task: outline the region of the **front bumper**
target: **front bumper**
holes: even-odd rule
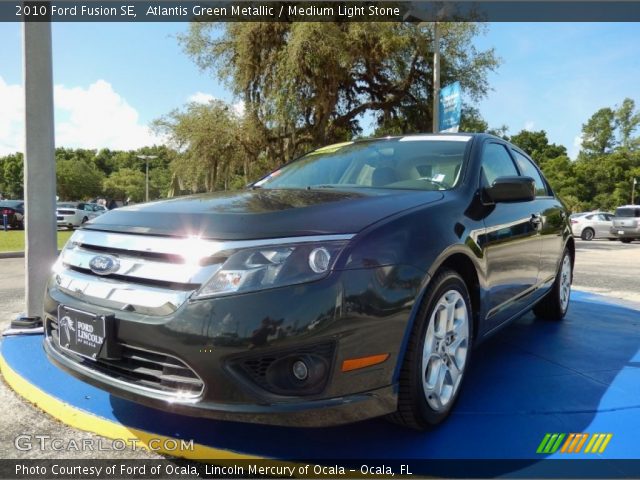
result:
[[[397,395],[393,387],[389,386],[370,391],[334,398],[315,400],[266,404],[227,404],[206,400],[191,403],[183,402],[171,402],[146,394],[135,393],[131,387],[123,384],[119,385],[111,378],[82,367],[62,354],[52,346],[50,339],[45,339],[44,348],[50,360],[65,371],[82,380],[117,396],[163,410],[185,415],[223,420],[286,426],[309,427],[324,427],[351,423],[391,413],[397,409]]]
[[[395,411],[397,403],[394,376],[409,315],[418,286],[423,279],[422,273],[408,267],[378,267],[374,268],[334,272],[323,280],[314,283],[207,300],[187,301],[174,313],[164,316],[153,316],[101,307],[71,296],[57,288],[54,281],[50,282],[45,299],[45,351],[54,363],[75,376],[118,396],[154,407],[189,415],[258,423],[312,427],[336,425],[384,415]],[[114,341],[138,349],[166,354],[183,362],[203,381],[203,389],[200,395],[186,397],[153,390],[92,367],[92,360],[80,361],[59,348],[50,328],[57,316],[57,307],[61,304],[100,315],[113,315]],[[231,368],[237,360],[274,357],[283,352],[301,351],[330,342],[333,346],[326,383],[321,390],[310,394],[283,394],[272,390]],[[346,372],[341,371],[343,360],[389,353],[386,362],[367,368]],[[257,341],[256,332],[265,318],[273,319],[279,326],[268,338]],[[407,280],[405,289],[393,284],[398,275]]]

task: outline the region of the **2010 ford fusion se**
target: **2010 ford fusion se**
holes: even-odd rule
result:
[[[45,297],[45,350],[52,361],[74,375],[111,393],[145,404],[190,415],[249,422],[302,426],[329,426],[385,415],[406,426],[421,429],[440,423],[452,410],[471,360],[472,346],[532,308],[537,316],[560,321],[569,305],[575,251],[567,211],[531,159],[521,150],[498,138],[481,133],[406,136],[344,143],[318,149],[269,174],[244,191],[197,195],[126,207],[105,213],[74,233],[57,260]]]

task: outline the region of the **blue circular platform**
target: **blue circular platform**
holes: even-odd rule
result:
[[[528,460],[533,465],[556,460],[615,459],[640,460],[640,311],[608,301],[603,298],[574,291],[568,317],[562,322],[540,321],[529,314],[491,338],[475,351],[463,391],[452,415],[444,424],[430,432],[420,433],[401,428],[380,419],[340,427],[319,429],[288,428],[225,422],[181,416],[142,406],[113,396],[78,380],[52,365],[44,355],[41,336],[4,337],[0,346],[0,366],[7,382],[20,394],[50,414],[75,427],[112,438],[129,438],[132,434],[145,441],[151,438],[193,439],[197,448],[183,454],[186,458],[231,459],[251,458],[306,459],[426,459]],[[587,441],[579,453],[562,452],[561,443],[555,453],[546,452],[542,442],[547,433],[569,435],[573,433],[611,434],[603,449],[604,440],[595,452],[585,452]],[[503,475],[514,474],[506,466]]]

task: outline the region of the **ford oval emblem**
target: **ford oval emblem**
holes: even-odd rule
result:
[[[91,271],[98,275],[107,275],[115,272],[120,268],[120,264],[117,258],[112,256],[104,255],[100,255],[92,258],[89,263],[89,267]]]

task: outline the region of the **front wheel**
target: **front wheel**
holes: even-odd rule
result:
[[[562,320],[566,314],[568,309],[570,299],[572,278],[572,263],[570,253],[565,249],[556,278],[551,289],[533,309],[534,314],[540,318],[555,320]]]
[[[460,275],[453,271],[446,270],[434,278],[424,298],[423,303],[416,317],[405,355],[403,366],[400,374],[398,408],[397,412],[389,416],[392,421],[417,430],[423,430],[440,423],[448,416],[457,399],[469,360],[472,341],[472,310],[466,285]]]
[[[630,239],[620,239],[621,242],[626,244],[631,243],[632,240]]]

